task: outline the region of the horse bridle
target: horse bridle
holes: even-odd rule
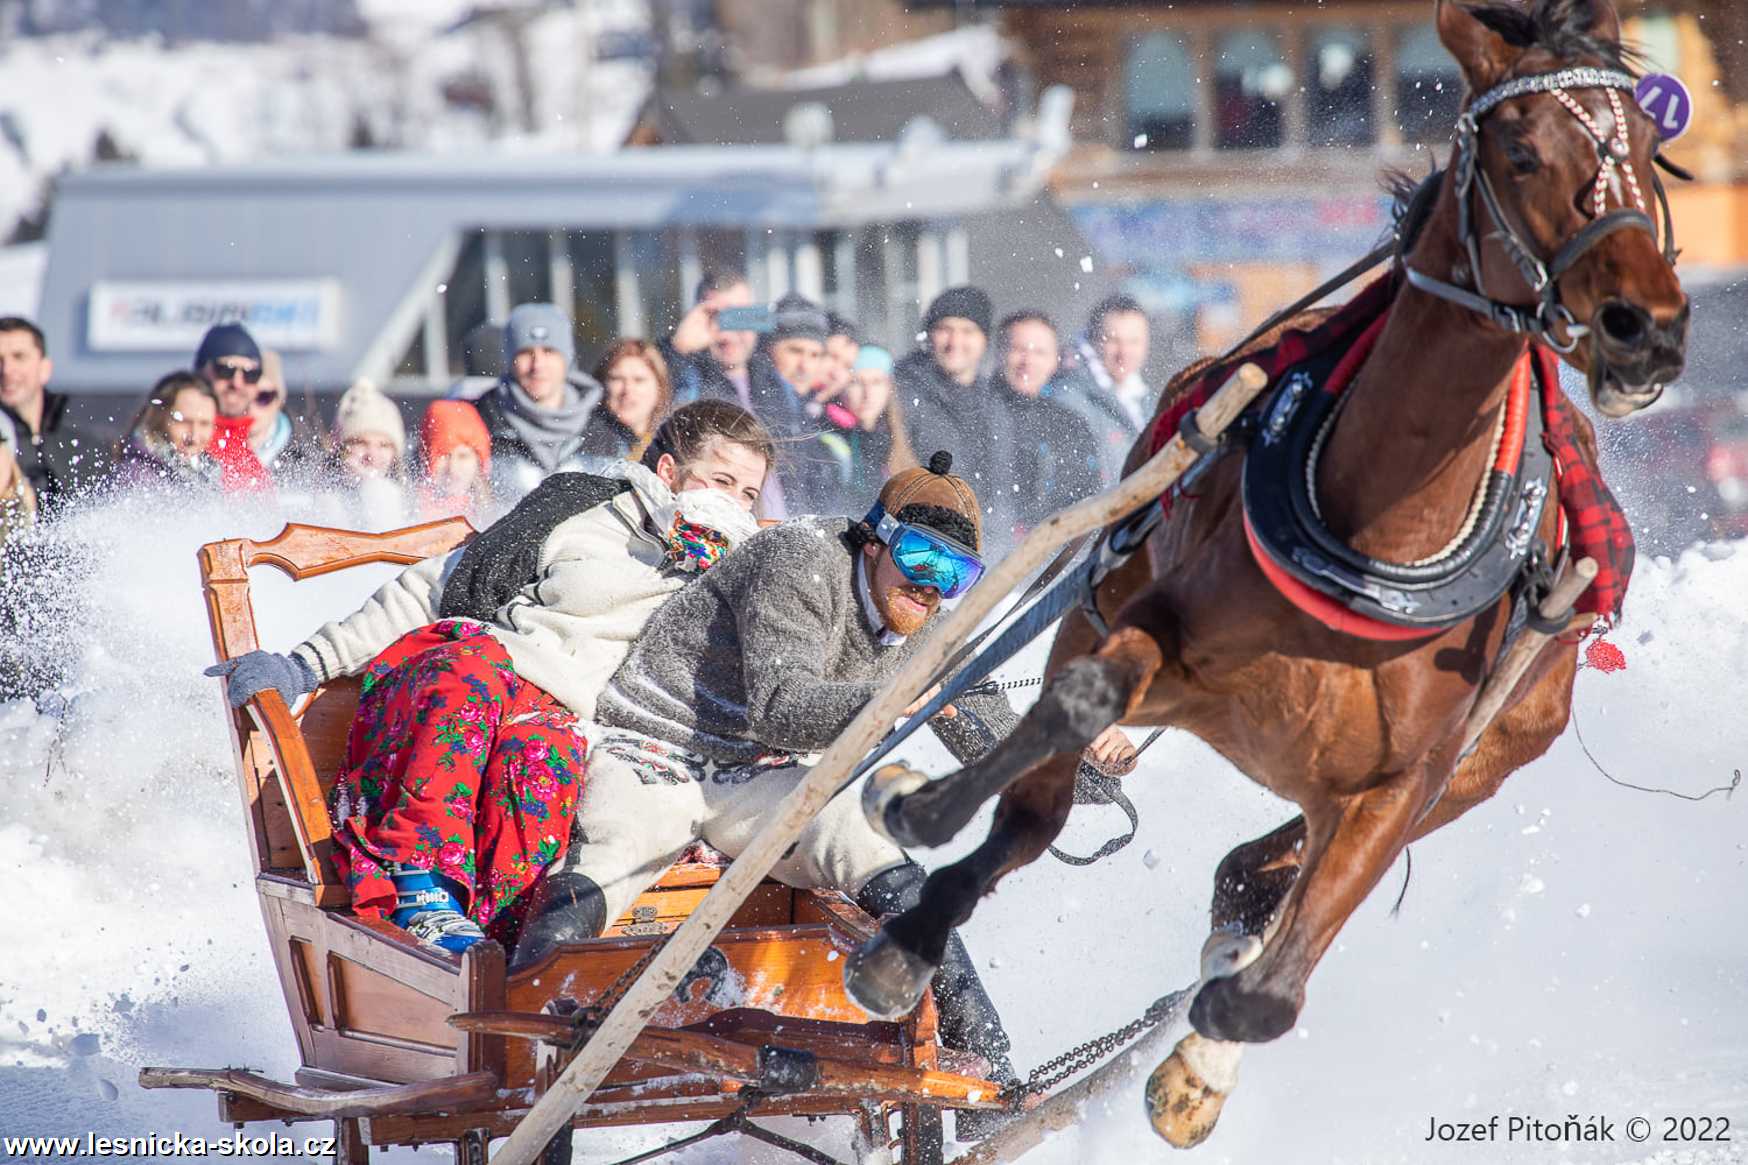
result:
[[[1641,229],[1657,240],[1659,231],[1648,213],[1630,156],[1625,113],[1617,91],[1635,91],[1635,79],[1622,71],[1583,66],[1506,80],[1484,92],[1458,117],[1453,168],[1458,207],[1459,236],[1466,251],[1474,291],[1434,278],[1405,263],[1408,282],[1417,288],[1484,315],[1508,331],[1535,336],[1561,353],[1571,352],[1588,331],[1561,301],[1558,282],[1581,258],[1605,238],[1623,229]],[[1598,149],[1600,166],[1594,194],[1595,217],[1558,248],[1552,259],[1544,262],[1508,220],[1490,178],[1479,162],[1479,139],[1484,117],[1507,100],[1536,93],[1551,93],[1582,124]],[[1474,228],[1470,194],[1477,191],[1501,245],[1539,301],[1532,307],[1504,303],[1487,295],[1480,253],[1482,242]],[[1593,117],[1566,91],[1598,88],[1607,90],[1615,122],[1611,134],[1604,134]],[[1662,222],[1662,254],[1671,267],[1676,261],[1672,217],[1664,184],[1654,168],[1650,175]],[[1635,205],[1606,210],[1608,183],[1618,173],[1625,178]],[[1689,176],[1654,152],[1653,162],[1680,178]],[[1557,338],[1556,328],[1565,331],[1565,342]]]

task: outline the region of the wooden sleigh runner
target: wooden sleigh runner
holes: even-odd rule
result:
[[[454,1145],[460,1162],[484,1162],[489,1139],[510,1134],[587,1039],[597,1005],[610,1005],[666,934],[685,920],[720,877],[718,866],[676,865],[598,940],[566,945],[532,968],[509,974],[503,948],[487,940],[458,956],[424,947],[398,927],[351,916],[348,891],[335,872],[328,800],[359,698],[358,680],[326,683],[294,709],[275,691],[263,692],[230,716],[258,895],[301,1061],[292,1084],[236,1069],[145,1068],[139,1075],[144,1088],[206,1088],[218,1093],[220,1119],[231,1123],[333,1121],[336,1162],[365,1162],[372,1146]],[[940,1049],[931,997],[898,1023],[869,1022],[842,991],[841,960],[873,934],[877,924],[840,893],[796,890],[767,879],[751,894],[568,1124],[571,1129],[676,1122],[715,1122],[705,1132],[739,1131],[818,1160],[831,1159],[750,1122],[749,1116],[853,1116],[863,1159],[923,1165],[942,1160],[941,1108],[1000,1108],[1000,1085],[981,1078],[982,1062]],[[473,531],[457,518],[377,535],[290,524],[271,541],[228,540],[203,546],[199,559],[217,658],[239,656],[258,647],[249,569],[273,566],[296,581],[374,563],[409,564],[460,545]],[[550,1142],[544,1161],[570,1160],[569,1131]]]

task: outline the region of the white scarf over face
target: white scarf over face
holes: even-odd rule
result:
[[[640,463],[627,463],[624,474],[636,492],[657,535],[668,544],[675,565],[681,569],[701,571],[714,563],[719,556],[759,530],[757,519],[724,492],[709,488],[695,488],[676,493],[658,476]]]

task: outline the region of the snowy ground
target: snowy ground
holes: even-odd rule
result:
[[[1414,851],[1414,876],[1399,918],[1388,917],[1402,871],[1358,913],[1314,979],[1300,1029],[1252,1052],[1219,1131],[1186,1162],[1748,1162],[1748,922],[1740,903],[1748,852],[1748,794],[1693,803],[1619,788],[1597,773],[1569,733],[1547,758],[1516,776],[1497,800]],[[87,514],[67,530],[92,563],[74,597],[88,613],[72,637],[41,631],[41,651],[72,651],[84,689],[63,731],[21,703],[0,707],[0,882],[7,890],[0,963],[0,1135],[171,1132],[224,1136],[207,1094],[144,1093],[131,1083],[141,1064],[248,1065],[284,1077],[296,1064],[256,905],[216,683],[198,676],[210,656],[193,555],[202,540],[276,530],[276,513],[145,512],[136,506]],[[1078,871],[1048,860],[1010,879],[968,928],[968,939],[1007,1015],[1022,1069],[1137,1015],[1151,999],[1192,979],[1213,866],[1228,847],[1276,825],[1290,812],[1191,739],[1167,735],[1129,784],[1144,821],[1136,844],[1098,867]],[[1725,783],[1746,758],[1739,671],[1748,653],[1748,555],[1724,546],[1640,565],[1620,643],[1628,669],[1579,676],[1578,722],[1593,752],[1621,780],[1695,791]],[[1426,1145],[1428,1120],[1484,1120],[1493,1115],[1608,1117],[1617,1127],[1613,1146]],[[1040,1164],[1168,1159],[1141,1118],[1138,1080],[1111,1106],[1033,1154]],[[282,649],[361,598],[380,576],[306,583],[293,604],[289,584],[262,575],[258,601],[266,645]],[[1730,1117],[1729,1145],[1629,1144],[1620,1128],[1642,1113],[1660,1134],[1665,1116]],[[600,1134],[578,1141],[587,1161],[611,1161],[685,1129]],[[692,1164],[788,1160],[757,1145],[720,1140],[676,1158]],[[1091,850],[1121,820],[1112,809],[1087,809],[1069,828],[1073,848]],[[795,1124],[831,1151],[845,1150],[842,1130]]]

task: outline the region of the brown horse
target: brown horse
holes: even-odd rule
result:
[[[845,970],[857,1000],[888,1013],[919,996],[947,935],[999,879],[1043,854],[1068,817],[1080,750],[1111,723],[1191,730],[1252,779],[1299,806],[1303,815],[1230,853],[1215,874],[1214,930],[1240,937],[1220,977],[1206,978],[1189,1013],[1204,1043],[1270,1041],[1294,1027],[1310,973],[1345,922],[1407,845],[1491,797],[1509,774],[1545,752],[1567,724],[1577,645],[1552,638],[1469,755],[1459,751],[1478,688],[1499,658],[1514,600],[1508,590],[1459,623],[1417,638],[1385,642],[1336,631],[1288,601],[1258,566],[1243,520],[1242,457],[1219,460],[1134,556],[1105,578],[1096,595],[1108,635],[1079,613],[1064,620],[1053,647],[1044,694],[1011,736],[981,761],[919,789],[899,778],[870,801],[872,817],[903,844],[940,844],[961,829],[984,799],[1002,793],[990,837],[968,857],[931,875],[919,906],[890,920]],[[1493,459],[1513,373],[1534,341],[1552,345],[1587,378],[1596,407],[1615,418],[1650,404],[1683,367],[1688,303],[1673,269],[1652,124],[1633,101],[1610,0],[1536,0],[1531,4],[1435,0],[1439,37],[1464,70],[1470,93],[1454,159],[1395,273],[1400,290],[1313,463],[1315,500],[1326,529],[1369,560],[1412,565],[1438,556],[1460,538]],[[1155,1119],[1175,1143],[1193,1143],[1211,1131],[1222,1069],[1206,1054],[1165,1082],[1164,1106],[1177,1105],[1188,1129]],[[1539,541],[1555,548],[1557,505],[1543,507]]]

